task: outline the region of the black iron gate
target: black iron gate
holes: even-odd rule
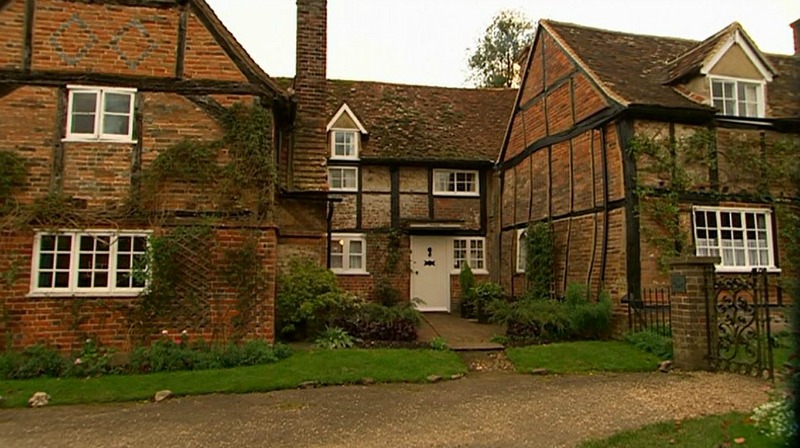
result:
[[[754,269],[751,274],[739,275],[728,275],[712,274],[714,288],[707,304],[709,347],[709,360],[713,369],[772,379],[774,374],[769,311],[769,296],[766,269]]]
[[[638,296],[629,295],[626,299],[628,306],[628,313],[629,329],[634,332],[647,330],[671,336],[670,319],[671,311],[670,306],[671,300],[671,294],[669,289],[664,287],[655,287],[653,288],[643,288],[641,294]]]

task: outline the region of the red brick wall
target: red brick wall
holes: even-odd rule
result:
[[[20,0],[10,2],[4,9],[0,9],[0,42],[4,42],[0,47],[0,68],[20,68],[22,59],[23,50],[22,46],[23,36],[24,18],[25,2]]]
[[[184,77],[192,79],[214,79],[234,81],[246,81],[245,77],[201,22],[195,13],[191,12],[188,17],[187,24],[186,42],[184,64]]]
[[[137,297],[62,297],[28,296],[31,279],[31,260],[34,234],[31,230],[0,234],[0,251],[6,256],[0,257],[0,272],[15,272],[12,283],[0,285],[0,304],[7,316],[3,324],[6,335],[1,341],[10,340],[12,346],[4,348],[18,348],[41,343],[66,351],[78,349],[86,337],[96,338],[100,343],[127,351],[144,340],[159,337],[161,329],[175,334],[187,329],[192,339],[198,338],[221,341],[230,339],[235,329],[231,320],[238,314],[236,292],[226,282],[221,272],[225,250],[240,246],[253,230],[217,229],[214,235],[219,244],[214,253],[208,254],[210,264],[217,267],[208,283],[211,287],[209,304],[205,318],[206,324],[198,328],[177,327],[168,320],[154,323],[152,333],[140,334],[136,323],[130,316],[138,301]],[[244,336],[250,338],[274,340],[274,306],[277,241],[275,228],[256,229],[258,254],[266,275],[265,292],[255,306],[250,329]]]
[[[398,262],[392,270],[387,266],[388,246],[388,234],[379,232],[371,232],[366,235],[367,251],[367,261],[366,268],[368,275],[337,275],[337,282],[345,290],[369,301],[379,301],[374,288],[379,281],[386,281],[399,292],[401,300],[409,300],[410,296],[410,238],[405,235],[401,237],[398,252]]]

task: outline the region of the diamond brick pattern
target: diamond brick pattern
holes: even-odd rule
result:
[[[78,13],[74,13],[71,17],[60,25],[50,36],[50,45],[64,62],[71,66],[77,65],[89,52],[98,42],[98,38],[91,30],[86,22],[80,17]],[[79,37],[86,43],[74,54],[69,54],[64,48],[63,39],[79,41]],[[77,27],[77,33],[82,36],[77,36],[70,32],[74,25]]]
[[[143,24],[137,17],[127,22],[125,25],[115,32],[110,42],[111,46],[130,69],[136,69],[140,63],[146,59],[150,54],[154,50],[158,47],[156,41],[152,38]],[[147,45],[136,58],[127,53],[121,48],[120,44],[126,34],[132,30],[138,32],[141,37],[146,39]]]

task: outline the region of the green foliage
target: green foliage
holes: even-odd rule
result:
[[[340,327],[332,326],[328,326],[320,334],[315,341],[315,347],[328,350],[345,349],[351,348],[356,344],[356,339],[349,335],[345,330]]]
[[[567,289],[566,300],[562,302],[550,299],[542,299],[531,297],[512,302],[501,300],[493,300],[488,307],[492,322],[506,325],[508,338],[515,343],[538,343],[574,339],[593,339],[606,338],[611,334],[612,318],[612,302],[607,292],[602,292],[595,303],[589,300],[586,285],[570,284]]]
[[[382,278],[376,281],[374,289],[374,293],[379,303],[385,306],[393,306],[400,302],[401,298],[398,290],[392,286],[391,282],[388,279]]]
[[[7,352],[0,355],[0,378],[7,379],[20,379],[35,378],[43,376],[56,378],[61,376],[69,369],[69,361],[56,350],[39,344],[28,347],[20,353],[18,352]]]
[[[663,334],[655,330],[647,329],[640,331],[626,333],[624,337],[625,341],[640,349],[658,356],[661,360],[672,359],[673,355],[673,346],[672,337]]]
[[[112,373],[116,373],[118,369],[111,365],[112,356],[116,353],[116,349],[102,346],[93,338],[87,338],[82,345],[80,352],[73,356],[73,362],[69,369],[65,374],[66,376],[91,377]]]
[[[789,445],[790,440],[797,436],[800,426],[792,408],[791,399],[781,394],[776,394],[771,397],[770,401],[754,409],[751,419],[758,430],[772,440],[786,445],[783,446],[797,446],[795,445]]]
[[[188,183],[205,182],[212,182],[219,174],[220,168],[216,161],[220,147],[220,142],[184,140],[160,152],[151,165],[148,174],[152,180],[161,179],[169,179]]]
[[[519,84],[520,67],[517,60],[524,46],[531,41],[534,30],[534,24],[520,12],[516,11],[505,10],[500,12],[486,29],[485,33],[471,52],[468,61],[468,66],[471,73],[469,77],[478,87],[511,87]]]
[[[525,273],[530,286],[528,293],[531,297],[538,298],[545,298],[552,297],[552,290],[554,278],[553,268],[554,264],[554,241],[552,229],[550,223],[545,222],[529,223],[525,233],[526,257],[526,268]]]
[[[490,282],[483,282],[472,288],[471,296],[474,303],[476,317],[479,323],[487,323],[490,317],[489,312],[489,305],[495,301],[503,300],[504,296],[503,287],[496,283]]]
[[[433,339],[430,344],[431,349],[436,350],[447,350],[450,348],[449,347],[446,340],[442,337],[438,336],[434,338]]]
[[[27,175],[27,169],[23,160],[13,152],[4,150],[0,150],[0,212],[4,211],[10,200],[14,188],[21,186],[24,182]]]
[[[473,294],[473,290],[475,283],[474,275],[468,263],[463,263],[461,267],[459,275],[460,293],[460,298],[459,305],[461,318],[473,318],[477,317],[475,298]]]
[[[374,303],[359,304],[346,315],[342,316],[337,320],[336,324],[344,329],[350,334],[359,339],[366,341],[414,341],[417,337],[417,332],[422,320],[420,312],[414,308],[410,302],[403,302],[396,305],[389,307]]]
[[[292,339],[302,339],[313,338],[323,329],[326,324],[331,324],[338,318],[347,314],[355,308],[357,304],[356,298],[341,291],[336,282],[335,274],[310,260],[295,258],[289,261],[288,271],[279,277],[276,305],[276,313],[277,327],[282,337]]]
[[[252,340],[242,344],[230,343],[225,345],[219,344],[208,344],[201,341],[189,343],[186,337],[182,337],[178,342],[163,337],[148,347],[138,347],[130,354],[129,369],[130,373],[149,373],[188,370],[201,370],[227,368],[274,363],[289,356],[291,352],[286,346],[278,345],[274,346],[264,341],[258,340]]]

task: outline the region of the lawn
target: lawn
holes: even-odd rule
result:
[[[711,416],[685,421],[678,423],[671,421],[645,426],[638,429],[621,432],[606,439],[586,442],[579,446],[582,448],[613,448],[710,447],[736,446],[749,447],[778,447],[782,445],[772,441],[760,433],[749,423],[748,415],[741,413],[730,413],[722,415]]]
[[[528,372],[535,368],[544,368],[553,373],[577,373],[598,371],[619,372],[638,372],[655,370],[661,360],[649,353],[643,351],[625,342],[615,341],[579,341],[533,346],[508,348],[506,352],[509,359],[519,372]]]
[[[354,383],[368,377],[377,382],[422,382],[430,375],[448,376],[458,373],[466,373],[467,369],[455,353],[447,351],[395,349],[352,349],[333,351],[298,351],[288,358],[273,364],[217,370],[189,371],[143,375],[110,375],[97,378],[83,379],[69,378],[65,379],[43,378],[27,380],[0,381],[0,393],[5,399],[5,407],[21,407],[27,405],[27,400],[34,392],[43,391],[51,395],[52,405],[131,401],[151,399],[157,390],[168,389],[178,395],[193,395],[213,393],[235,393],[262,392],[296,387],[306,381],[315,381],[327,385]]]

